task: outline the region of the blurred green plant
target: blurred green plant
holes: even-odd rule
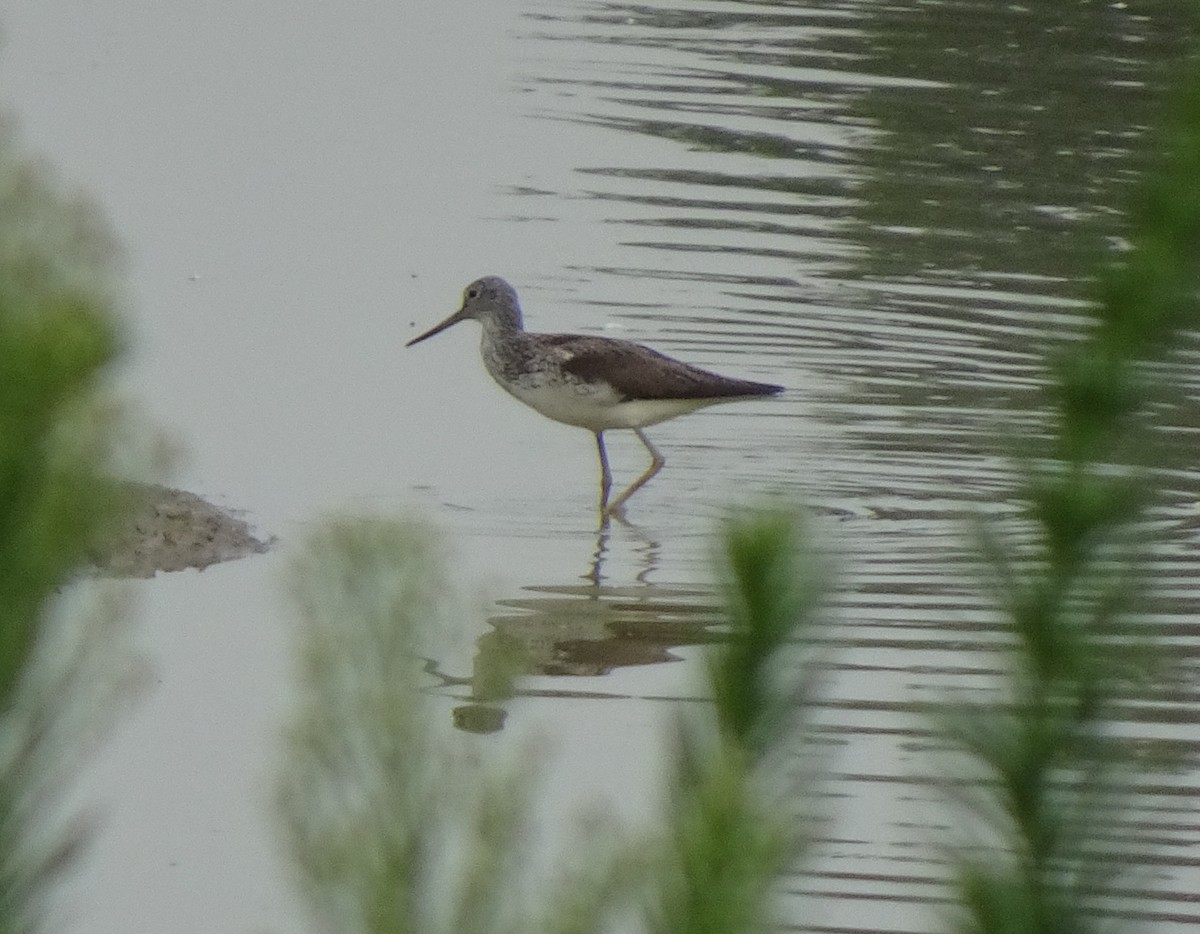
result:
[[[87,836],[87,822],[62,810],[62,799],[99,730],[110,724],[127,669],[127,645],[116,609],[85,609],[59,592],[106,536],[123,500],[122,490],[105,476],[110,420],[101,416],[100,383],[119,346],[113,311],[113,242],[89,205],[61,194],[45,169],[22,153],[8,121],[0,120],[0,932],[33,931],[42,926],[48,891]]]
[[[818,684],[809,637],[821,591],[819,563],[808,551],[798,518],[786,511],[761,511],[730,519],[721,538],[724,594],[730,625],[729,642],[709,655],[708,688],[714,700],[714,717],[683,717],[676,732],[668,790],[667,843],[651,866],[646,929],[664,934],[747,934],[774,929],[769,913],[772,890],[780,875],[797,861],[802,845],[800,809],[808,770],[801,770],[806,700]]]
[[[421,688],[429,686],[418,651],[424,635],[446,623],[444,563],[432,531],[419,523],[369,519],[332,521],[311,536],[291,566],[288,584],[302,611],[298,655],[299,700],[286,737],[278,800],[287,850],[320,928],[345,934],[411,932],[588,934],[608,929],[616,917],[649,931],[745,933],[767,929],[770,886],[797,855],[794,741],[800,733],[798,698],[811,684],[807,653],[796,643],[816,594],[816,580],[802,556],[799,527],[789,515],[763,513],[730,523],[724,539],[731,622],[730,646],[713,654],[710,676],[716,711],[683,717],[676,733],[666,832],[640,833],[636,843],[622,843],[614,828],[592,824],[581,834],[587,845],[552,864],[569,868],[533,891],[528,868],[535,862],[527,829],[535,764],[476,761],[463,747],[464,735],[450,730],[449,709],[440,718]],[[780,663],[789,652],[803,657]]]
[[[288,731],[278,799],[286,846],[296,866],[304,894],[322,930],[341,932],[506,932],[523,928],[517,893],[509,884],[517,877],[530,774],[516,765],[483,769],[466,751],[449,747],[421,695],[423,666],[418,652],[423,637],[446,622],[444,562],[433,531],[419,524],[362,519],[333,521],[311,536],[290,568],[289,588],[299,604],[303,626],[298,643],[299,704]]]
[[[1155,378],[1146,365],[1164,356],[1181,328],[1200,323],[1200,73],[1196,72],[1178,95],[1172,126],[1161,141],[1162,163],[1144,182],[1134,210],[1132,248],[1100,276],[1092,330],[1054,362],[1054,424],[1046,456],[1027,462],[1028,515],[1036,532],[1030,545],[1016,545],[988,526],[980,533],[991,592],[1007,618],[1014,641],[1009,653],[1003,702],[954,706],[940,716],[948,734],[984,768],[986,781],[973,787],[968,800],[975,814],[988,817],[1000,852],[989,846],[986,856],[963,855],[958,875],[963,931],[1050,934],[1099,930],[1104,923],[1096,904],[1122,869],[1123,858],[1099,840],[1097,818],[1114,814],[1133,753],[1128,744],[1104,732],[1110,704],[1136,690],[1154,669],[1153,640],[1133,626],[1132,615],[1144,595],[1143,557],[1134,526],[1154,490],[1144,453],[1149,449],[1143,418]]]

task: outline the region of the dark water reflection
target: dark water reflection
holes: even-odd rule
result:
[[[499,711],[515,696],[591,697],[628,695],[610,690],[574,689],[561,682],[549,688],[531,688],[523,679],[532,675],[556,678],[597,678],[623,668],[679,661],[675,648],[719,642],[723,615],[709,588],[668,586],[647,580],[658,569],[660,544],[626,522],[622,528],[640,538],[640,568],[626,586],[607,583],[606,563],[612,525],[605,520],[596,533],[594,548],[578,584],[527,585],[520,596],[499,601],[488,620],[490,631],[478,640],[471,673],[465,677],[443,672],[435,660],[428,667],[443,685],[465,686],[473,718],[480,717],[479,706]],[[484,723],[502,725],[504,716],[484,716]]]
[[[831,813],[811,865],[791,886],[793,918],[814,930],[926,930],[939,926],[948,895],[936,842],[957,826],[928,779],[939,767],[926,753],[934,741],[914,705],[952,693],[993,691],[1007,635],[975,582],[966,520],[980,516],[1011,523],[1021,513],[1010,459],[1045,431],[1046,354],[1079,334],[1090,269],[1120,249],[1124,223],[1118,209],[1141,171],[1173,72],[1196,30],[1181,4],[916,2],[547,4],[532,5],[526,20],[531,57],[521,89],[531,113],[662,144],[624,160],[579,164],[567,184],[512,189],[513,219],[584,210],[619,243],[619,259],[571,271],[594,286],[590,303],[679,353],[738,358],[797,390],[796,398],[750,416],[758,482],[802,496],[828,518],[834,549],[846,556],[833,599],[834,680],[819,712],[824,737],[838,752],[830,783]],[[1178,387],[1154,412],[1161,498],[1153,511],[1158,553],[1153,611],[1144,619],[1169,645],[1176,668],[1154,691],[1121,707],[1113,730],[1179,754],[1174,771],[1145,778],[1129,821],[1108,831],[1129,844],[1137,882],[1110,904],[1113,915],[1168,927],[1200,924],[1200,758],[1200,590],[1196,530],[1200,480],[1195,461],[1197,370],[1193,334],[1164,371]],[[575,676],[671,659],[673,648],[711,640],[717,615],[711,594],[639,581],[606,581],[601,543],[587,584],[533,586],[496,616],[494,642],[520,643],[526,671]],[[684,527],[682,519],[659,535],[665,548]]]

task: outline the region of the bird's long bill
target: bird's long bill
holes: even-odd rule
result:
[[[464,319],[463,318],[461,308],[442,322],[425,332],[407,342],[405,346],[410,347],[435,335]]]

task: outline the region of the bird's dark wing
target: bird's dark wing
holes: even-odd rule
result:
[[[553,352],[565,372],[587,382],[607,382],[625,400],[671,399],[698,399],[769,395],[779,392],[783,387],[745,380],[728,378],[679,361],[639,344],[605,337],[581,335],[537,335]]]

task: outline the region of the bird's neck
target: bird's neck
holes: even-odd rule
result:
[[[501,314],[489,315],[481,319],[482,330],[484,343],[503,341],[523,332],[520,311],[509,314]]]

